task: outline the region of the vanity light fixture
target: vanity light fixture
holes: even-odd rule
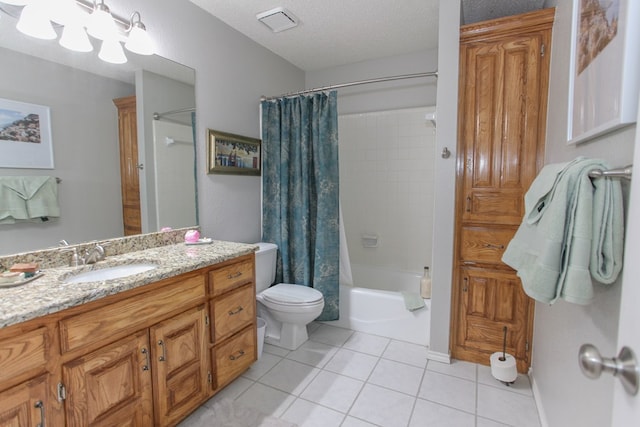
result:
[[[154,55],[154,46],[138,11],[134,11],[129,20],[112,15],[110,10],[103,0],[0,0],[0,2],[16,6],[17,10],[22,9],[16,28],[23,33],[41,39],[54,39],[58,37],[55,27],[62,28],[59,44],[68,49],[80,52],[89,52],[94,49],[88,34],[101,41],[101,48],[98,57],[105,61],[118,64],[127,62],[121,42],[128,51],[142,55]],[[0,9],[15,18],[18,14],[10,12],[6,9]]]
[[[121,44],[117,40],[112,38],[113,39],[107,39],[102,42],[98,57],[104,61],[115,64],[122,64],[127,62],[127,59]]]
[[[117,28],[115,22],[107,5],[104,4],[104,0],[101,0],[99,4],[94,0],[94,8],[89,17],[87,25],[87,33],[95,38],[103,41],[117,38],[118,34]]]
[[[130,51],[142,55],[152,55],[154,52],[153,44],[151,39],[147,32],[144,24],[142,23],[140,13],[136,11],[131,15],[128,32],[129,36],[124,46]]]
[[[18,22],[16,28],[24,34],[40,39],[50,40],[55,39],[57,35],[46,12],[43,0],[32,0],[32,2],[28,4],[23,8]]]

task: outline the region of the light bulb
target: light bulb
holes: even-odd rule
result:
[[[58,37],[50,21],[45,7],[38,3],[34,2],[26,5],[23,9],[16,27],[22,33],[36,38],[49,40]]]
[[[141,22],[138,22],[133,24],[126,43],[125,46],[129,51],[142,55],[152,55],[154,52],[153,44],[144,26]]]
[[[67,49],[79,52],[90,52],[93,50],[93,46],[90,41],[88,36],[84,29],[84,27],[78,23],[70,23],[65,25],[60,39],[59,44]]]
[[[102,42],[101,48],[99,54],[99,58],[106,62],[117,64],[122,64],[127,62],[126,56],[120,43],[115,39],[107,39]]]
[[[117,30],[115,22],[108,7],[103,3],[101,3],[96,5],[94,10],[89,17],[89,20],[87,26],[87,33],[96,38],[101,40],[116,39],[117,37]]]

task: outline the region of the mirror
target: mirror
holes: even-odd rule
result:
[[[0,54],[3,64],[0,70],[0,98],[48,107],[50,111],[54,169],[21,169],[2,167],[0,158],[0,176],[31,175],[49,175],[59,178],[58,195],[61,217],[45,222],[39,221],[0,225],[0,255],[53,247],[62,239],[72,243],[120,237],[124,235],[122,193],[128,190],[121,184],[118,111],[112,100],[135,95],[138,148],[137,171],[140,183],[140,208],[143,233],[157,231],[163,227],[179,228],[197,225],[195,155],[192,122],[195,118],[195,70],[157,56],[142,56],[127,52],[128,64],[117,65],[104,62],[97,57],[99,45],[93,39],[94,51],[89,53],[72,52],[59,46],[57,40],[40,40],[23,35],[15,29],[16,19],[0,10]],[[1,8],[6,11],[11,7],[0,3]]]

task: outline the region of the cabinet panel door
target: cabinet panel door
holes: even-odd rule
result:
[[[147,331],[145,330],[63,365],[63,380],[66,386],[65,412],[68,426],[145,426],[152,425],[152,399],[149,349]]]
[[[529,362],[527,353],[530,319],[533,309],[533,301],[527,297],[522,288],[519,278],[513,272],[484,269],[462,268],[461,272],[460,307],[459,311],[460,321],[456,332],[458,350],[464,353],[475,354],[473,361],[488,364],[490,355],[495,352],[502,351],[504,334],[503,327],[507,327],[506,351],[518,359],[518,364]]]
[[[461,139],[463,146],[463,188],[461,205],[465,207],[462,215],[463,221],[519,225],[524,213],[523,196],[537,172],[537,156],[540,139],[539,115],[541,98],[539,93],[542,69],[540,56],[543,35],[527,35],[522,37],[512,37],[503,41],[479,42],[464,46],[461,53],[466,73],[464,78],[467,83],[461,87],[461,112],[464,119],[461,126]]]
[[[47,419],[46,414],[47,404],[47,376],[44,375],[33,380],[24,383],[0,393],[0,427],[27,427],[39,425],[44,425]]]
[[[153,359],[155,410],[155,425],[173,425],[205,400],[208,392],[208,355],[206,349],[207,344],[204,306],[200,306],[153,326],[150,330],[150,335],[153,349],[152,353]]]

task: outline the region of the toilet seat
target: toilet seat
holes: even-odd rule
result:
[[[264,300],[276,304],[290,306],[297,306],[314,305],[324,300],[322,293],[315,289],[305,286],[281,283],[271,287],[263,291],[261,295]]]

